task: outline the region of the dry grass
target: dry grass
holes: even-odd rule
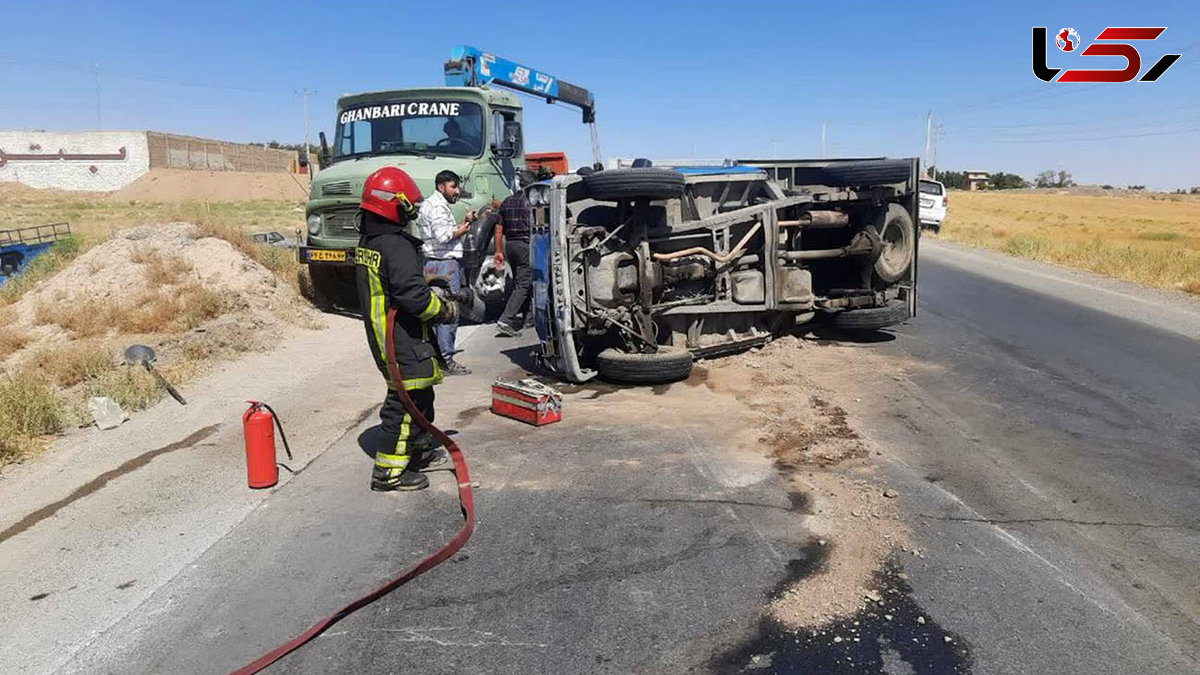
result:
[[[193,282],[175,286],[162,286],[148,290],[131,302],[123,303],[112,301],[101,302],[85,299],[70,301],[59,299],[41,299],[35,307],[34,320],[41,325],[52,324],[60,326],[74,338],[86,338],[117,334],[155,334],[179,332],[193,329],[205,322],[222,315],[230,306],[222,295],[197,283]]]
[[[2,361],[12,354],[19,350],[30,342],[30,338],[23,332],[8,326],[0,327],[0,361]]]
[[[164,397],[164,392],[152,376],[142,367],[123,366],[113,367],[84,383],[81,399],[84,404],[89,397],[106,396],[111,398],[127,411],[143,410]],[[178,379],[168,377],[178,383]]]
[[[86,426],[92,423],[87,401],[92,397],[110,397],[129,412],[145,409],[165,397],[165,392],[153,377],[142,368],[117,363],[113,351],[98,346],[68,345],[51,351],[40,353],[16,374],[0,376],[0,465],[32,455],[44,447],[52,436],[70,425]],[[197,375],[200,369],[196,363],[178,363],[163,369],[165,377],[179,385]]]
[[[307,268],[299,263],[295,251],[291,249],[264,245],[253,240],[250,235],[251,231],[240,227],[230,220],[217,217],[207,216],[191,221],[197,225],[198,237],[215,237],[228,241],[239,251],[259,263],[290,285],[292,289],[303,295],[306,289]]]
[[[9,189],[0,184],[0,209],[5,215],[5,228],[17,228],[65,221],[71,225],[74,237],[53,247],[52,251],[34,260],[22,275],[0,287],[0,306],[12,303],[27,290],[91,247],[111,238],[115,232],[137,225],[183,221],[198,224],[202,236],[211,235],[228,239],[241,250],[269,268],[294,287],[299,288],[298,274],[301,267],[290,250],[257,245],[248,237],[251,232],[275,230],[288,235],[304,225],[303,201],[267,200],[224,202],[185,202],[177,204],[134,201],[115,201],[103,195],[84,195],[25,189]],[[169,276],[172,272],[169,267],[163,270]]]
[[[0,465],[27,455],[41,447],[46,436],[60,432],[65,424],[66,410],[63,402],[49,383],[36,374],[25,373],[14,376],[0,376]]]
[[[190,268],[180,259],[145,248],[134,250],[133,261],[140,265],[147,281],[147,292],[126,302],[90,298],[43,300],[34,307],[35,323],[60,325],[69,334],[63,344],[31,355],[16,369],[0,376],[0,466],[35,452],[47,443],[47,438],[72,423],[90,424],[87,401],[92,396],[110,396],[128,411],[140,410],[163,398],[164,392],[144,369],[117,364],[115,349],[102,339],[111,335],[180,335],[236,308],[229,298],[188,279]],[[30,264],[26,271],[0,288],[0,361],[30,343],[28,336],[12,328],[13,314],[9,305],[90,248],[109,239],[117,231],[138,225],[184,221],[197,224],[201,235],[224,238],[296,289],[305,277],[291,250],[261,246],[249,238],[251,232],[275,230],[289,235],[303,224],[302,201],[187,202],[176,204],[113,200],[103,195],[80,195],[31,190],[10,190],[0,184],[0,209],[5,213],[5,226],[14,228],[58,222],[70,222],[75,237],[58,244]],[[225,352],[198,339],[168,358],[161,371],[170,380],[180,385],[197,376],[209,360],[225,356]]]
[[[950,195],[950,212],[940,238],[1004,252],[1026,258],[1070,266],[1155,287],[1200,294],[1200,198],[1182,195],[1130,197],[1114,197],[1031,192],[954,193]]]
[[[40,351],[32,357],[26,367],[34,369],[59,387],[70,387],[98,377],[114,368],[115,354],[113,349],[94,343],[69,343],[62,347]]]

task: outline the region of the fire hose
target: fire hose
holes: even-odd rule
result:
[[[394,339],[396,309],[388,309],[385,336],[388,372],[402,404],[420,428],[429,433],[446,448],[452,459],[464,524],[455,537],[437,551],[397,577],[318,622],[299,635],[240,669],[233,671],[232,675],[250,675],[261,671],[314,638],[347,616],[383,597],[453,556],[466,544],[472,534],[474,525],[474,506],[472,485],[467,463],[461,450],[449,436],[426,419],[408,394],[396,359]]]

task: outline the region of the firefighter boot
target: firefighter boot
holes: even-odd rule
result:
[[[409,466],[412,470],[421,471],[446,464],[449,459],[448,454],[439,447],[439,442],[422,429],[413,441],[413,458]]]
[[[429,481],[427,477],[410,467],[403,469],[384,467],[376,465],[373,471],[371,485],[372,491],[413,491],[429,487]]]

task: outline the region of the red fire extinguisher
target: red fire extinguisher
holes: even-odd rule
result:
[[[278,483],[278,473],[273,426],[278,429],[286,451],[288,459],[292,460],[292,455],[278,417],[267,404],[254,401],[247,401],[252,405],[243,415],[243,421],[248,481],[249,487],[257,489],[272,487]]]

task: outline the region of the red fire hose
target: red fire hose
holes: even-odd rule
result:
[[[474,506],[470,475],[464,455],[453,440],[424,417],[403,386],[402,374],[397,363],[393,338],[396,310],[391,308],[388,312],[385,338],[389,373],[402,404],[419,426],[443,444],[452,458],[464,523],[457,535],[439,550],[399,576],[313,625],[303,633],[259,658],[243,668],[233,671],[232,675],[250,675],[259,672],[311,640],[342,619],[361,608],[381,598],[448,559],[463,547],[473,533],[474,517]]]

